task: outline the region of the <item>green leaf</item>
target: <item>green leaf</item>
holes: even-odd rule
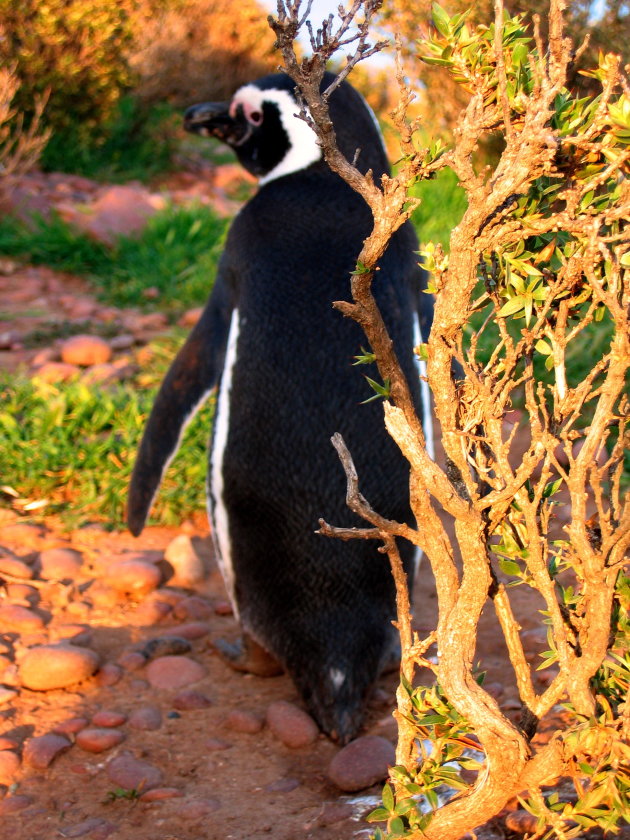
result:
[[[371,273],[371,269],[365,265],[360,261],[357,261],[355,270],[351,272],[351,275],[363,275]]]
[[[504,558],[500,558],[498,562],[500,567],[505,574],[516,576],[520,576],[522,574],[520,566],[515,562]]]
[[[515,314],[523,309],[525,305],[525,301],[523,297],[519,296],[515,296],[506,302],[498,312],[498,316],[505,317]]]
[[[374,822],[385,821],[389,819],[390,813],[389,811],[383,808],[377,808],[368,814],[365,818],[367,822]]]
[[[444,9],[437,3],[432,3],[432,17],[434,25],[441,35],[445,37],[449,37],[451,33],[450,18]]]
[[[552,349],[548,343],[544,340],[540,339],[535,343],[535,349],[542,354],[547,356],[553,353]]]
[[[392,811],[394,807],[394,794],[392,789],[390,785],[386,783],[383,788],[382,795],[383,806],[389,811]]]

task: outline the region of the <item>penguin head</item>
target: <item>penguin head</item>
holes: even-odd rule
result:
[[[263,184],[280,177],[322,164],[322,153],[314,130],[300,117],[294,82],[286,73],[268,75],[239,88],[229,102],[203,103],[189,107],[184,116],[184,127],[188,131],[206,136],[214,136],[233,148],[241,164]],[[373,114],[364,99],[345,81],[333,93],[329,102],[331,117],[336,131],[339,148],[348,159],[352,160],[359,148],[358,167],[364,172],[371,168],[378,178],[388,167],[381,136]],[[323,90],[335,79],[332,73],[326,73],[322,83]]]

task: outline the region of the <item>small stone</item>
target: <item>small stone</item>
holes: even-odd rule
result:
[[[82,556],[78,551],[67,548],[53,548],[42,551],[40,555],[39,562],[40,567],[39,576],[45,580],[73,580],[79,576],[83,560]]]
[[[118,659],[118,665],[127,671],[136,671],[143,667],[146,663],[146,659],[142,653],[138,651],[124,651]]]
[[[100,710],[93,715],[91,723],[94,727],[114,728],[123,725],[127,720],[127,716],[123,713],[111,710]]]
[[[119,594],[115,589],[101,581],[97,579],[87,592],[90,601],[95,607],[103,609],[109,609],[114,606],[119,602]]]
[[[161,579],[161,571],[155,566],[147,562],[130,560],[117,562],[108,567],[105,577],[104,582],[118,592],[141,598],[159,586]]]
[[[503,696],[504,692],[504,687],[501,683],[497,682],[492,682],[485,684],[484,682],[483,687],[494,699],[499,700]]]
[[[206,574],[203,562],[195,550],[192,540],[189,536],[182,534],[170,542],[165,553],[165,559],[173,568],[175,581],[179,584],[186,587],[191,586],[204,580]]]
[[[12,738],[5,736],[0,736],[0,751],[17,749],[19,746],[19,742]]]
[[[281,700],[273,703],[267,708],[266,722],[273,734],[286,746],[292,748],[300,748],[312,744],[319,737],[319,730],[314,720],[304,711],[294,704]]]
[[[90,840],[104,840],[119,829],[116,825],[98,817],[93,817],[71,826],[67,826],[60,829],[59,833],[62,837],[69,838],[75,838],[82,837],[89,835]]]
[[[227,601],[219,601],[214,603],[214,611],[216,615],[223,616],[229,616],[233,615],[233,608],[231,604]]]
[[[24,744],[23,757],[24,763],[29,766],[38,769],[44,769],[48,767],[58,755],[70,748],[72,744],[70,740],[64,736],[53,733],[48,733],[41,736],[37,736],[30,739]]]
[[[231,748],[233,744],[220,738],[210,738],[205,741],[204,745],[207,750],[211,752],[220,751]]]
[[[173,708],[184,711],[195,710],[208,707],[212,705],[212,701],[199,691],[187,690],[179,693],[173,700]]]
[[[62,362],[69,364],[83,366],[88,366],[105,363],[109,361],[112,355],[112,350],[108,343],[103,339],[97,336],[83,334],[79,334],[65,340],[61,346],[61,354]]]
[[[140,796],[140,802],[152,802],[181,797],[184,795],[182,791],[176,788],[163,787],[165,788],[155,788],[146,792]]]
[[[191,596],[181,601],[174,607],[173,612],[174,616],[181,620],[205,620],[211,617],[214,613],[214,609],[207,600],[198,596]]]
[[[163,656],[149,663],[146,670],[147,679],[153,688],[172,690],[178,689],[199,681],[205,677],[205,671],[199,663],[185,656]]]
[[[10,750],[2,750],[0,753],[0,784],[11,785],[14,781],[16,776],[19,771],[21,762],[19,756],[14,752]]]
[[[88,625],[80,624],[62,624],[55,626],[51,632],[51,640],[57,640],[66,641],[76,645],[89,647],[93,641],[92,630]]]
[[[0,801],[0,816],[4,816],[22,811],[30,806],[33,801],[32,797],[25,795],[14,795],[1,800]]]
[[[126,790],[146,790],[161,786],[162,780],[162,770],[144,761],[137,759],[129,752],[124,752],[111,760],[107,766],[107,775],[111,782]]]
[[[264,723],[263,718],[255,712],[241,709],[235,709],[229,713],[225,721],[226,727],[236,732],[251,734],[256,734],[262,730]]]
[[[353,817],[353,807],[350,803],[336,802],[329,802],[323,804],[322,811],[315,822],[318,827],[324,827],[332,825]]]
[[[133,335],[129,334],[120,334],[110,339],[109,343],[112,350],[117,351],[127,350],[133,347],[135,343],[135,339]]]
[[[190,640],[195,640],[208,635],[210,628],[208,624],[204,622],[189,622],[184,624],[178,625],[171,628],[174,635]]]
[[[134,729],[146,731],[151,731],[159,729],[162,724],[162,714],[160,708],[153,706],[146,706],[136,710],[129,716],[129,725]]]
[[[124,672],[122,667],[114,663],[105,663],[96,674],[96,679],[99,686],[112,686],[117,684],[122,677]]]
[[[209,798],[197,799],[188,800],[178,806],[178,813],[183,819],[194,820],[201,819],[221,807],[220,800]]]
[[[25,563],[17,558],[9,557],[0,557],[0,574],[5,573],[14,577],[25,579],[31,579],[33,576],[33,570]]]
[[[81,381],[86,384],[111,383],[120,379],[120,372],[117,367],[110,363],[98,364],[88,368],[82,376]]]
[[[45,534],[45,530],[43,526],[35,523],[23,522],[16,522],[3,527],[3,537],[13,540],[18,541],[24,545],[29,547],[37,545],[39,541]]]
[[[203,312],[203,307],[196,307],[186,311],[178,320],[178,326],[193,327],[200,319]]]
[[[48,362],[37,369],[33,377],[48,383],[53,383],[64,382],[76,377],[80,374],[80,367],[62,362]]]
[[[182,637],[174,636],[161,636],[150,640],[142,647],[141,651],[147,660],[150,660],[169,655],[180,655],[188,653],[192,650],[192,646],[189,640]]]
[[[41,630],[45,627],[45,623],[41,616],[35,613],[31,610],[22,606],[9,604],[0,608],[0,626],[22,633]]]
[[[19,674],[22,685],[32,690],[47,690],[67,687],[90,677],[97,670],[99,663],[99,657],[97,653],[89,649],[77,647],[67,643],[62,643],[54,645],[43,645],[32,648],[26,652],[20,663]]]
[[[525,810],[519,809],[507,815],[505,819],[505,826],[511,831],[521,834],[528,834],[536,832],[537,818]]]
[[[40,599],[40,595],[37,589],[27,584],[22,584],[12,583],[7,586],[7,595],[10,600],[16,602],[21,601],[32,607],[36,605]]]
[[[81,730],[76,736],[76,744],[82,749],[88,752],[95,753],[100,753],[119,745],[125,738],[124,733],[117,729],[111,728],[102,728],[90,727]]]
[[[345,792],[355,792],[366,788],[385,779],[388,774],[388,768],[395,764],[395,750],[391,743],[382,737],[369,735],[356,739],[341,749],[333,758],[328,769],[328,775],[332,782]]]
[[[153,626],[161,622],[171,613],[172,609],[171,605],[161,600],[151,597],[141,603],[130,617],[130,621],[136,626]]]
[[[86,727],[89,721],[85,718],[81,717],[74,717],[76,718],[71,718],[56,724],[52,731],[53,733],[63,735],[74,735]]]
[[[30,362],[31,366],[35,368],[39,367],[49,362],[59,360],[59,353],[55,348],[51,347],[43,348],[35,353]]]
[[[299,780],[294,778],[281,778],[265,786],[264,790],[271,792],[278,792],[285,793],[290,792],[300,786]]]

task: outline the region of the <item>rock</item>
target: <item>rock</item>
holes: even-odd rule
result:
[[[395,765],[395,750],[392,744],[385,739],[378,736],[367,735],[356,739],[341,749],[333,758],[328,769],[328,776],[335,785],[345,792],[357,792],[385,779],[388,774],[388,767]]]
[[[188,653],[192,650],[192,646],[188,640],[182,637],[174,636],[161,636],[150,640],[142,647],[141,651],[147,660],[155,659],[167,655],[180,655]]]
[[[110,383],[120,380],[119,369],[110,363],[103,363],[90,366],[81,377],[81,381],[86,384]]]
[[[171,613],[172,609],[171,605],[157,598],[151,597],[139,604],[133,615],[129,617],[131,622],[136,626],[153,626],[161,622]]]
[[[44,535],[45,531],[44,527],[35,523],[21,522],[16,522],[3,527],[3,537],[9,539],[17,541],[28,547],[35,546]]]
[[[125,738],[125,734],[119,730],[114,728],[107,728],[87,727],[76,734],[76,744],[82,749],[88,752],[95,753],[100,753],[119,745]]]
[[[184,795],[182,791],[176,788],[165,787],[163,788],[155,788],[141,795],[139,800],[142,802],[152,802],[181,797]]]
[[[292,748],[298,748],[307,746],[313,743],[319,737],[319,730],[314,720],[304,711],[294,704],[281,700],[273,703],[268,707],[266,717],[267,725],[275,736],[286,746]]]
[[[170,690],[175,690],[199,681],[205,677],[205,671],[199,663],[185,656],[163,656],[149,663],[146,670],[147,679],[154,688]]]
[[[228,715],[225,721],[225,726],[233,731],[250,734],[256,734],[262,730],[264,723],[263,718],[258,714],[252,711],[240,709],[234,709]]]
[[[87,595],[90,601],[95,607],[103,609],[108,609],[115,606],[119,600],[119,593],[112,587],[97,579],[87,591]]]
[[[8,605],[0,607],[0,627],[22,633],[42,630],[45,625],[43,618],[26,607],[8,604]]]
[[[173,634],[186,639],[193,640],[201,638],[207,635],[210,629],[208,624],[204,622],[189,622],[184,624],[178,625],[171,628]]]
[[[85,367],[109,362],[112,355],[112,350],[108,343],[101,337],[87,334],[80,334],[71,337],[63,342],[60,349],[62,362],[69,364]]]
[[[200,318],[203,312],[203,307],[196,307],[186,311],[178,320],[178,325],[185,327],[192,327],[196,325]]]
[[[82,624],[61,624],[51,629],[51,640],[68,641],[75,645],[89,647],[93,641],[92,630],[88,625]]]
[[[124,651],[118,659],[118,665],[127,671],[136,671],[143,667],[146,663],[146,658],[140,651]]]
[[[505,826],[511,831],[521,834],[528,834],[536,832],[537,818],[523,809],[519,809],[507,815],[505,819]]]
[[[5,736],[0,736],[0,751],[19,749],[19,742],[12,738]]]
[[[134,729],[146,731],[151,731],[159,729],[162,724],[162,714],[160,708],[153,706],[146,706],[135,710],[129,717],[129,725]]]
[[[72,746],[72,742],[65,736],[53,733],[46,733],[48,734],[34,737],[26,741],[23,751],[23,760],[26,765],[38,769],[44,769],[48,767],[58,755],[66,751]]]
[[[338,802],[329,802],[322,805],[322,810],[317,819],[315,824],[319,827],[326,827],[348,819],[352,818],[354,812],[353,807],[350,803]]]
[[[9,557],[0,557],[0,574],[5,573],[14,577],[25,579],[29,579],[33,577],[33,570],[25,563],[17,558]]]
[[[124,672],[122,667],[114,663],[105,663],[96,674],[96,680],[100,686],[112,686],[117,684],[122,677]]]
[[[179,693],[173,700],[172,704],[175,709],[184,711],[200,709],[208,707],[212,705],[212,701],[205,695],[200,692],[190,690],[186,690]]]
[[[14,752],[10,750],[2,750],[0,753],[0,784],[11,785],[15,780],[16,775],[19,771],[21,763],[18,755]]]
[[[32,690],[47,690],[67,687],[90,677],[97,670],[99,663],[99,657],[97,653],[89,649],[77,647],[67,643],[61,643],[53,645],[43,645],[32,648],[26,652],[20,663],[19,672],[20,679],[23,686]]]
[[[30,806],[33,801],[32,797],[25,795],[14,795],[1,800],[0,801],[0,816],[4,816],[22,811]]]
[[[174,571],[174,581],[186,588],[202,581],[206,575],[203,562],[197,553],[189,536],[182,534],[171,541],[165,552],[165,559],[172,567]]]
[[[101,710],[93,715],[91,723],[94,727],[114,728],[123,725],[127,720],[127,715],[120,712],[109,710]]]
[[[103,840],[118,829],[116,826],[98,817],[93,817],[71,826],[64,826],[59,829],[59,835],[64,838],[77,838],[89,835],[90,840]]]
[[[214,604],[214,611],[216,615],[223,616],[229,616],[233,615],[233,608],[231,604],[227,601],[219,601]]]
[[[129,334],[120,334],[110,339],[109,343],[112,350],[117,351],[127,350],[133,347],[135,343],[135,339],[133,335]]]
[[[53,733],[63,735],[73,735],[85,728],[88,724],[88,719],[81,717],[74,718],[71,718],[61,722],[54,727],[52,731]]]
[[[218,799],[208,798],[203,799],[195,799],[187,800],[178,807],[178,813],[183,819],[192,820],[199,820],[221,807],[221,803]]]
[[[161,572],[157,567],[149,563],[131,560],[127,561],[123,560],[109,565],[104,578],[104,582],[118,592],[141,598],[159,586],[161,579]]]
[[[137,759],[129,752],[124,752],[111,760],[107,766],[107,775],[111,782],[126,790],[147,790],[161,786],[163,776],[160,769],[144,761]]]
[[[204,746],[209,752],[221,751],[232,747],[231,743],[220,738],[210,738],[205,741]]]
[[[50,383],[66,382],[80,374],[80,369],[78,366],[63,362],[49,362],[36,369],[34,373],[34,377],[45,382]]]
[[[207,600],[198,596],[191,596],[181,601],[174,607],[173,612],[174,616],[181,620],[205,620],[213,616],[214,610]]]
[[[41,551],[39,559],[39,577],[45,580],[73,580],[79,576],[83,560],[82,556],[78,551],[67,548],[54,548]]]
[[[24,601],[32,607],[36,605],[40,600],[40,596],[38,590],[27,584],[12,583],[7,586],[7,592],[8,598],[12,601]]]
[[[294,778],[281,778],[265,786],[264,790],[274,793],[275,792],[285,793],[290,792],[300,786],[299,780]]]

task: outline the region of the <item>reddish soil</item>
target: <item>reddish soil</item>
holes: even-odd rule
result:
[[[265,727],[255,735],[228,729],[225,722],[231,710],[242,709],[264,717],[268,704],[279,699],[300,703],[289,677],[260,678],[231,671],[215,654],[212,640],[239,634],[213,557],[208,533],[198,513],[181,530],[148,528],[137,541],[128,533],[109,533],[95,525],[66,534],[52,518],[29,528],[16,512],[0,508],[0,545],[31,565],[46,547],[71,547],[82,553],[83,563],[80,577],[73,581],[23,581],[37,590],[33,597],[0,577],[0,604],[22,604],[43,618],[43,628],[28,630],[0,626],[0,641],[6,649],[0,683],[17,693],[0,703],[0,735],[16,741],[15,753],[22,755],[27,739],[47,733],[66,719],[82,717],[88,720],[101,709],[129,714],[148,705],[161,710],[162,724],[154,730],[133,729],[127,722],[119,727],[126,737],[122,744],[99,754],[88,753],[75,744],[42,770],[23,764],[0,789],[1,836],[18,840],[48,840],[57,836],[125,840],[198,840],[203,837],[242,840],[273,837],[277,840],[347,840],[371,836],[363,817],[375,806],[380,784],[357,795],[342,794],[327,778],[327,767],[339,748],[322,735],[312,746],[290,750]],[[1,330],[13,333],[0,355],[0,365],[11,369],[28,362],[33,353],[21,346],[20,335],[55,315],[66,318],[72,299],[90,300],[83,283],[43,268],[27,268],[11,274],[4,291],[14,291],[2,305],[6,318]],[[146,665],[127,655],[148,639],[177,633],[177,627],[196,618],[191,613],[178,617],[177,601],[193,593],[200,596],[201,629],[188,655],[202,665],[206,676],[192,687],[212,701],[208,707],[177,711],[172,704],[177,691],[152,687],[147,680]],[[63,636],[69,624],[82,625],[88,646],[100,654],[101,664],[123,662],[119,682],[105,686],[101,673],[67,690],[33,691],[20,687],[14,664],[27,647]],[[115,597],[99,583],[109,564],[139,553],[143,559],[160,565],[165,577],[160,589],[143,598]],[[108,762],[127,751],[162,771],[161,788],[175,788],[176,797],[152,800],[125,797],[107,775]],[[496,695],[513,716],[519,714],[515,688],[499,628],[489,610],[481,628],[478,655]],[[170,585],[162,551],[182,531],[191,535],[207,569],[207,578],[192,590]],[[396,732],[392,714],[397,675],[381,678],[369,707],[364,734],[378,734],[394,742]],[[425,632],[434,626],[437,600],[427,563],[423,564],[414,592],[416,626]],[[515,591],[515,608],[524,630],[536,628],[536,602],[531,592],[522,587]],[[40,299],[19,293],[29,278]],[[488,837],[510,836],[499,820]],[[172,604],[171,611],[159,613],[155,601]]]

